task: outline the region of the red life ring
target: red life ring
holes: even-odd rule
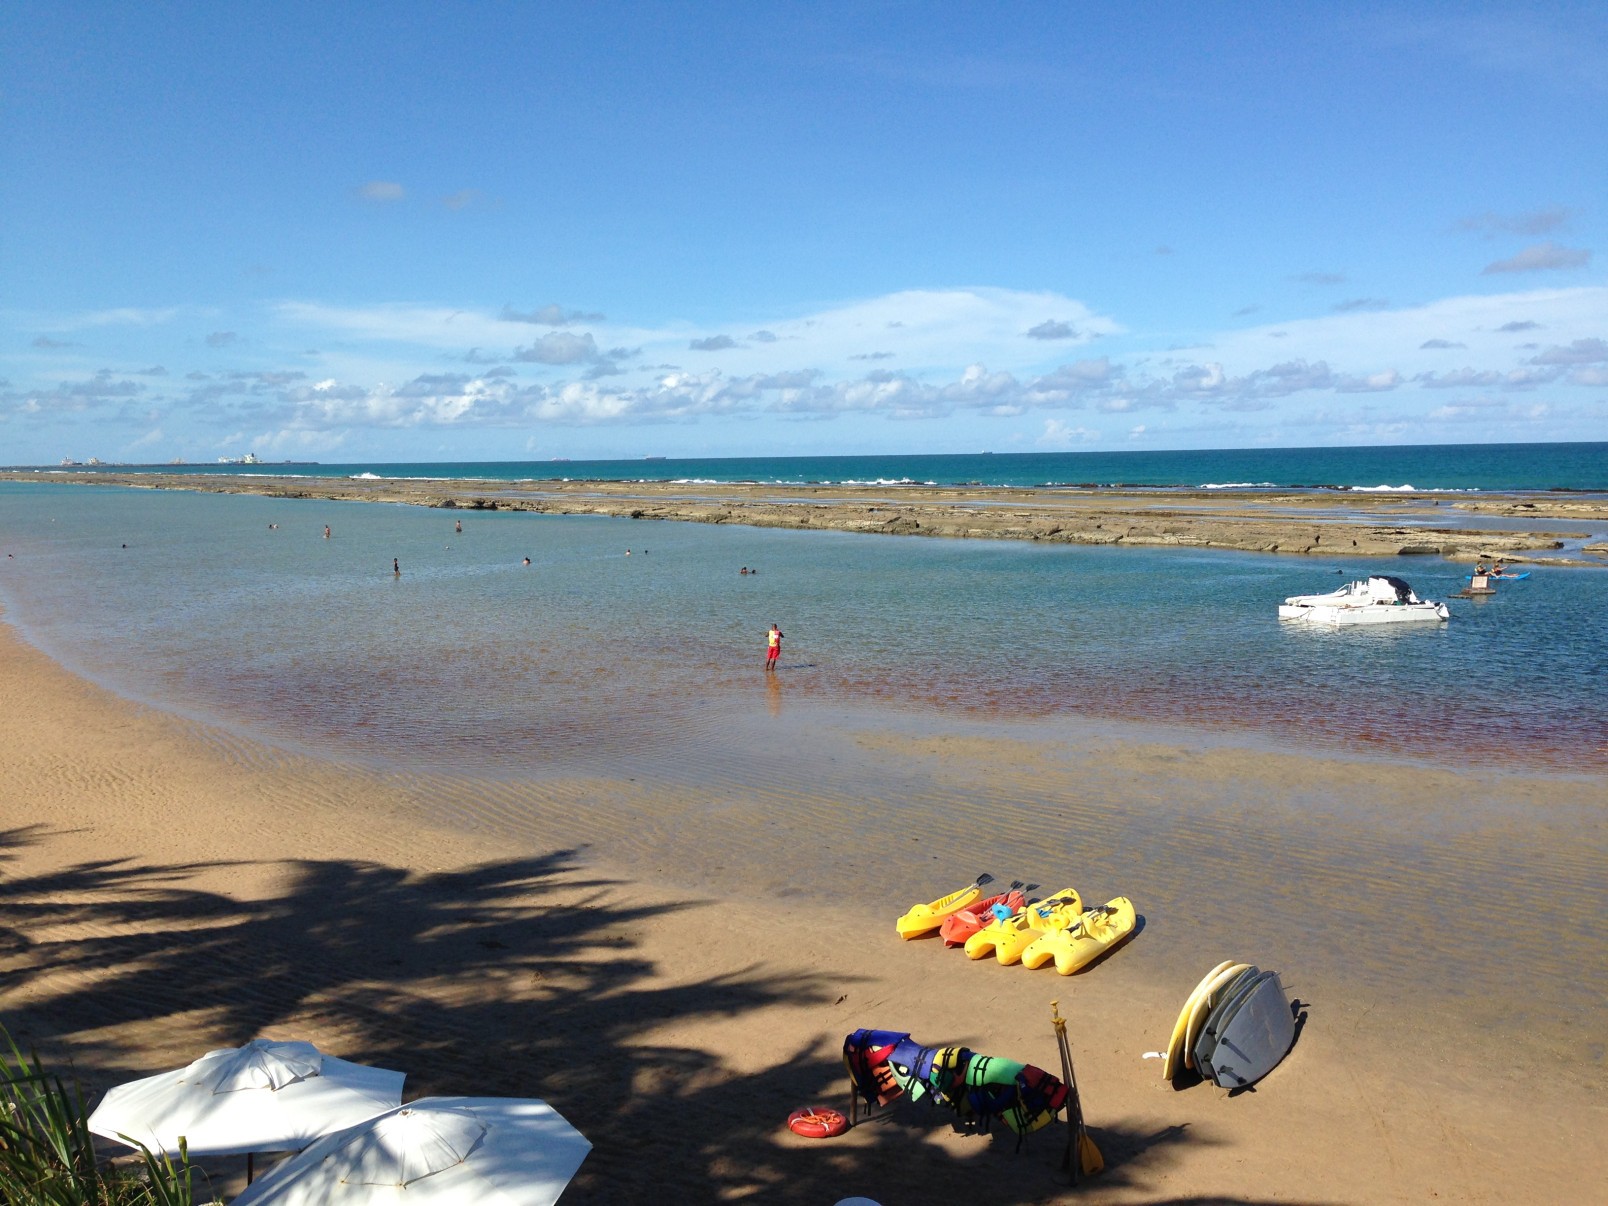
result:
[[[840,1112],[827,1107],[805,1107],[795,1111],[788,1117],[787,1124],[793,1132],[805,1137],[820,1139],[839,1135],[847,1131],[848,1123],[846,1117]]]

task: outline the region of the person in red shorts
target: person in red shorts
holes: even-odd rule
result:
[[[768,643],[765,667],[766,671],[774,671],[779,657],[783,635],[777,625],[773,623],[770,628],[768,635]]]

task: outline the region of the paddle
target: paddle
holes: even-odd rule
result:
[[[1104,1170],[1103,1158],[1097,1146],[1087,1132],[1075,1079],[1065,1019],[1059,1014],[1058,1000],[1052,1000],[1052,1021],[1055,1031],[1065,1079],[1069,1090],[1068,1105],[1068,1140],[1062,1166],[1070,1172],[1072,1185],[1077,1185],[1079,1172],[1085,1175],[1094,1175]],[[1077,1162],[1072,1159],[1074,1143],[1077,1150]]]

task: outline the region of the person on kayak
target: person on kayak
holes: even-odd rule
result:
[[[781,643],[783,636],[774,622],[770,628],[768,635],[768,643],[765,667],[766,671],[774,671],[779,658]]]

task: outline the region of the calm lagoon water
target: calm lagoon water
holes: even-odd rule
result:
[[[1487,601],[1453,600],[1450,624],[1407,631],[1312,632],[1279,626],[1277,601],[1382,570],[1405,575],[1422,596],[1444,598],[1461,588],[1466,568],[1436,560],[1295,558],[1213,551],[1065,547],[498,513],[459,513],[402,506],[27,484],[0,487],[0,599],[10,620],[55,657],[124,694],[281,743],[388,765],[516,776],[595,765],[597,760],[721,741],[747,715],[788,698],[995,718],[1061,716],[1151,720],[1323,748],[1374,751],[1444,762],[1601,770],[1608,762],[1608,626],[1601,621],[1608,571],[1542,568]],[[761,667],[765,629],[774,620],[786,634],[780,683],[767,686]]]

